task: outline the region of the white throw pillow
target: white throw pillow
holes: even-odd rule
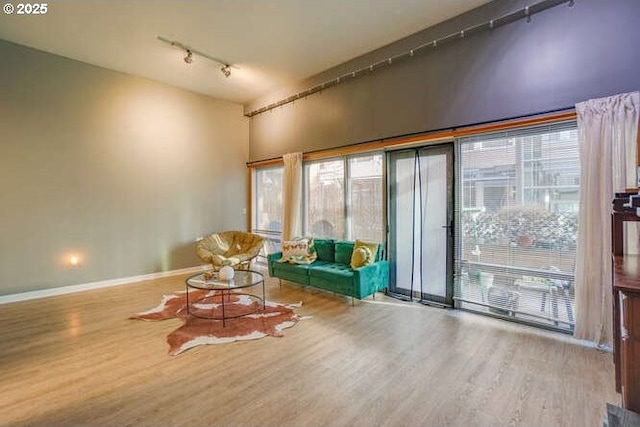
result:
[[[282,244],[282,257],[287,259],[291,257],[298,256],[309,256],[309,241],[306,237],[289,241],[284,241]]]

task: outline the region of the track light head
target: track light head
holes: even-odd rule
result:
[[[193,61],[193,53],[190,51],[192,50],[187,49],[186,52],[186,54],[184,58],[184,62],[188,64],[191,64]]]
[[[191,64],[195,55],[199,56],[214,62],[222,66],[220,69],[224,76],[228,78],[231,74],[231,67],[238,68],[238,67],[232,65],[228,62],[219,58],[214,57],[202,52],[185,45],[178,41],[173,41],[160,36],[158,36],[157,39],[172,46],[180,49],[185,52],[185,56],[183,57],[184,63]]]

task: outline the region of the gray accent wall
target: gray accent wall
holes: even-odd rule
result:
[[[248,180],[246,166],[249,148],[249,121],[243,114],[242,106],[5,42],[0,43],[0,295],[134,276],[200,265],[194,251],[194,239],[215,230],[246,229]],[[71,268],[69,261],[71,254],[79,255],[79,265]]]
[[[279,157],[286,152],[320,150],[397,136],[496,121],[573,107],[577,102],[640,89],[640,24],[640,0],[576,0],[573,7],[563,4],[534,15],[531,22],[521,20],[487,32],[455,41],[409,59],[253,117],[251,121],[250,158],[254,161]],[[411,49],[416,46],[519,9],[533,2],[517,0],[502,0],[492,2],[475,10],[341,65],[290,88],[283,89],[245,107],[247,112],[272,103],[320,83]]]

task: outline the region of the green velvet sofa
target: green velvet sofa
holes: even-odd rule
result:
[[[373,263],[354,269],[349,266],[355,242],[351,241],[337,241],[330,239],[314,239],[314,244],[317,254],[317,258],[312,264],[304,265],[277,262],[283,257],[281,252],[268,254],[268,267],[270,276],[298,284],[325,290],[359,299],[365,298],[388,287],[389,277],[389,263],[384,258],[384,248],[379,244]]]

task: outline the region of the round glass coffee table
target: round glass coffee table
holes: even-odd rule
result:
[[[238,318],[254,313],[261,308],[265,308],[265,289],[264,278],[262,274],[251,270],[236,270],[232,280],[221,280],[217,272],[205,272],[196,274],[186,279],[186,310],[188,315],[204,319],[222,320],[224,327],[228,319]],[[215,293],[194,299],[190,298],[190,290],[202,290],[215,291]],[[260,284],[262,289],[262,297],[249,291]],[[212,274],[211,278],[206,277]]]

